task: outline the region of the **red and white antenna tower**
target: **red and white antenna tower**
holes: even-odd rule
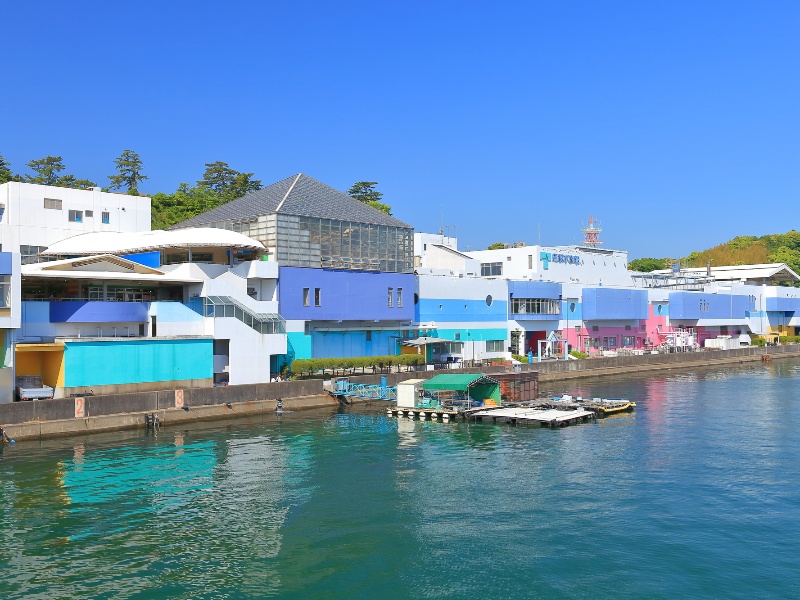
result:
[[[582,245],[594,248],[599,247],[603,242],[599,239],[599,235],[602,231],[599,221],[595,220],[593,216],[590,216],[589,223],[582,230],[585,236]]]

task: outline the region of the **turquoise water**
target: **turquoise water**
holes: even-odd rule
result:
[[[7,445],[0,449],[0,598],[800,598],[800,362],[776,361],[747,367],[575,383],[545,391],[632,398],[639,404],[635,413],[559,430],[484,424],[449,424],[387,419],[379,409],[360,408],[340,413],[300,413],[161,430],[156,436],[140,431]]]

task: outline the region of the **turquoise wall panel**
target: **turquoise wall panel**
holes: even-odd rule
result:
[[[449,329],[439,328],[431,330],[424,330],[429,332],[429,337],[437,337],[454,341],[462,342],[477,341],[504,340],[508,339],[508,331],[506,327],[498,328],[493,328],[477,329],[473,328],[465,329]],[[456,334],[461,338],[456,340]]]
[[[494,298],[490,307],[484,299],[478,300],[428,299],[420,298],[416,308],[415,319],[419,322],[433,321],[438,322],[479,322],[506,321],[508,314],[508,301]]]
[[[307,359],[313,357],[312,350],[312,337],[301,332],[287,332],[287,349],[289,349],[290,360],[299,359]]]
[[[314,358],[331,357],[349,357],[394,355],[398,353],[398,343],[402,335],[400,331],[379,331],[371,330],[371,339],[367,341],[366,330],[356,330],[352,331],[318,332],[312,333],[312,350]]]
[[[65,387],[84,387],[195,379],[213,378],[213,341],[209,339],[185,339],[167,340],[134,339],[130,340],[65,342]]]

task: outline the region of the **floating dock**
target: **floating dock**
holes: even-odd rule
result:
[[[392,417],[404,417],[412,419],[417,418],[421,420],[439,420],[448,421],[452,419],[456,419],[460,414],[457,410],[441,408],[407,408],[395,406],[387,409],[387,416]]]
[[[519,406],[520,407],[501,407],[476,410],[465,413],[467,420],[501,422],[515,424],[527,424],[554,427],[563,427],[576,423],[587,422],[596,418],[596,412],[582,408],[569,409]]]
[[[412,419],[449,421],[461,418],[468,420],[501,423],[538,425],[552,428],[563,427],[573,424],[584,423],[616,413],[631,411],[636,406],[635,402],[623,399],[608,399],[598,398],[586,399],[566,395],[555,398],[544,398],[531,402],[515,403],[503,406],[493,406],[489,404],[474,408],[452,407],[404,407],[394,406],[387,409],[387,417],[404,417]]]

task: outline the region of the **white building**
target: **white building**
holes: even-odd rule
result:
[[[469,257],[480,260],[480,275],[484,277],[498,277],[511,280],[549,281],[594,286],[628,287],[633,285],[626,251],[602,249],[585,246],[517,246],[503,249],[466,252]]]
[[[151,230],[151,203],[149,197],[103,192],[98,188],[82,190],[16,182],[11,182],[0,185],[0,251],[20,252],[22,265],[37,261],[36,255],[48,248],[53,243],[78,234],[90,232],[142,232]]]

